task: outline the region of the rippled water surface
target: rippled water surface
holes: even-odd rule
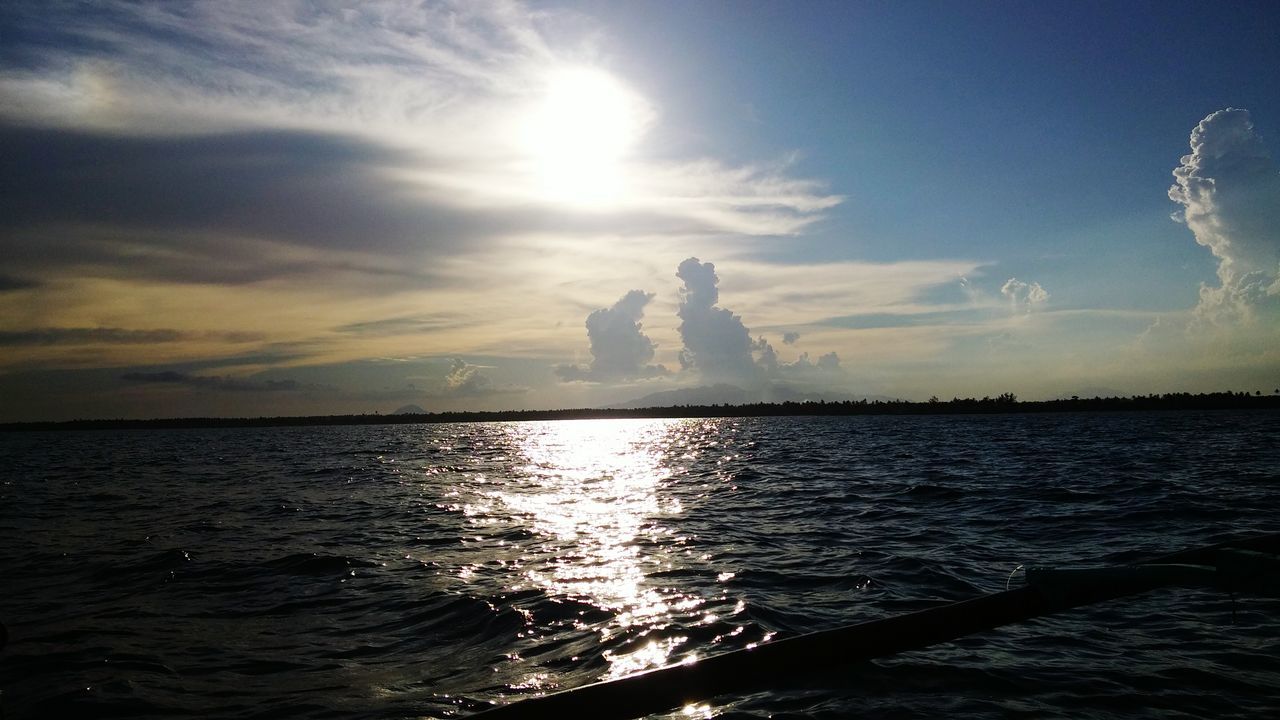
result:
[[[154,716],[348,718],[462,717],[497,703],[1003,588],[1016,565],[1126,562],[1243,533],[1280,530],[1280,415],[1270,413],[717,419],[0,434],[0,615],[12,637],[0,654],[0,711],[7,717]],[[1267,717],[1280,712],[1280,601],[1189,591],[1164,591],[998,630],[872,664],[816,669],[807,681],[674,711],[672,716],[771,717]]]

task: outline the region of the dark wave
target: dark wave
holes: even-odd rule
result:
[[[1280,476],[1279,417],[1255,413],[709,419],[60,433],[0,435],[0,467],[7,468],[0,512],[0,615],[11,637],[0,653],[0,711],[5,717],[458,718],[492,705],[636,670],[1002,589],[1019,564],[1123,563],[1244,532],[1273,530]],[[819,670],[799,684],[714,701],[720,718],[1265,717],[1280,712],[1280,601],[1166,591],[1008,628],[871,664]]]

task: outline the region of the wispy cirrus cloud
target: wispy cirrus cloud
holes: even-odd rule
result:
[[[648,157],[638,149],[618,159],[626,190],[607,204],[586,208],[545,193],[545,174],[526,132],[554,77],[568,66],[610,71],[602,31],[583,16],[511,2],[368,2],[345,8],[325,3],[136,3],[107,1],[96,3],[6,3],[0,10],[6,45],[0,59],[0,224],[7,266],[0,284],[0,331],[84,327],[86,318],[113,328],[167,326],[182,334],[158,357],[144,344],[97,337],[114,364],[185,362],[241,354],[223,328],[311,350],[289,363],[319,363],[408,354],[572,354],[554,320],[569,305],[600,302],[576,296],[576,287],[612,280],[573,263],[578,248],[589,247],[603,259],[590,268],[624,268],[641,243],[657,263],[688,255],[690,243],[749,251],[752,243],[801,232],[842,200],[816,181],[800,176],[787,158],[734,164],[707,157]],[[59,343],[23,346],[0,365],[81,366],[87,359],[63,338]],[[633,115],[628,125],[661,144],[661,106],[610,75]],[[416,321],[443,307],[460,308],[455,322]],[[527,269],[508,277],[529,258],[553,260],[542,277]]]
[[[527,155],[523,130],[555,73],[567,66],[596,64],[601,60],[592,31],[552,46],[546,29],[564,20],[564,11],[533,10],[517,3],[412,3],[383,1],[346,8],[308,3],[63,4],[6,11],[5,25],[15,28],[13,51],[26,61],[0,71],[0,93],[11,123],[107,135],[155,138],[266,132],[359,139],[370,147],[329,148],[290,155],[288,137],[274,137],[277,171],[258,153],[264,177],[289,170],[291,157],[321,158],[336,170],[380,168],[403,182],[399,192],[445,205],[524,208],[538,204],[537,177]],[[633,157],[634,182],[617,207],[625,212],[679,217],[708,231],[777,234],[794,232],[839,201],[813,182],[792,177],[786,166],[728,166],[710,159],[656,162]],[[653,115],[641,97],[635,113]],[[398,162],[387,160],[389,147],[402,156]]]

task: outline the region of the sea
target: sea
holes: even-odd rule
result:
[[[9,634],[0,654],[0,718],[462,718],[498,705],[811,632],[894,615],[1021,585],[1027,567],[1119,564],[1239,536],[1280,530],[1280,412],[1225,412],[584,420],[539,422],[0,433],[0,618]],[[1070,611],[879,660],[813,667],[739,694],[708,698],[651,718],[1280,718],[1280,600],[1201,589],[1169,589]]]

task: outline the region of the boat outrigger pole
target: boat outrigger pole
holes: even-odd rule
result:
[[[1159,557],[1142,564],[1095,569],[1029,569],[1025,586],[906,614],[798,636],[677,665],[519,701],[480,712],[475,717],[487,720],[553,718],[634,718],[729,693],[754,691],[806,673],[930,646],[997,627],[1168,586],[1211,586],[1227,591],[1280,596],[1280,532],[1234,540]]]

